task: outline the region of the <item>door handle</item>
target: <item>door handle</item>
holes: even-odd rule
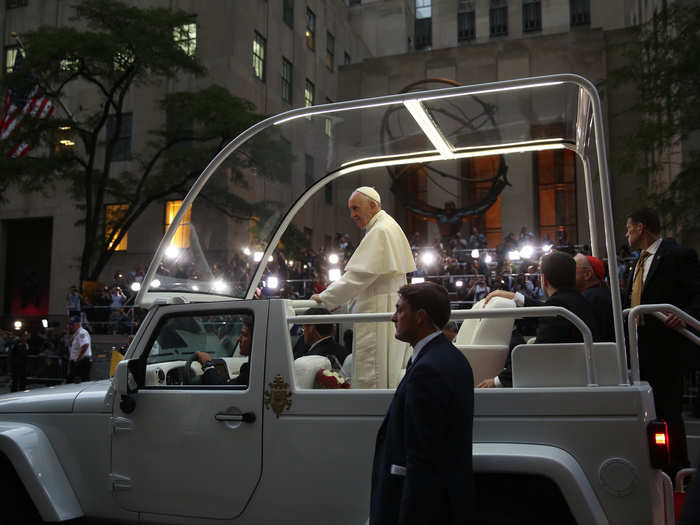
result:
[[[248,412],[241,414],[232,414],[225,412],[221,412],[214,415],[217,421],[243,422],[244,423],[253,423],[257,420],[254,412]]]

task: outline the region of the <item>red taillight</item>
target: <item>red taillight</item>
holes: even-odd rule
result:
[[[662,420],[656,420],[649,423],[647,428],[651,463],[652,467],[657,468],[662,468],[670,463],[670,458],[669,443],[667,426],[666,422]]]

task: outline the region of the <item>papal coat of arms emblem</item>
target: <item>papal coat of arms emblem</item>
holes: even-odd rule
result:
[[[269,383],[269,389],[264,391],[264,404],[267,410],[271,408],[278,418],[282,411],[291,407],[292,403],[291,398],[292,394],[289,390],[289,385],[284,380],[280,374],[277,374],[274,379],[273,382]]]

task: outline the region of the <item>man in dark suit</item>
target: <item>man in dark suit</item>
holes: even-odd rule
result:
[[[301,355],[316,355],[328,357],[335,369],[340,368],[348,354],[345,347],[337,343],[332,336],[334,328],[333,324],[308,324],[303,326],[303,338],[305,346],[308,349]],[[318,307],[312,307],[305,311],[303,315],[330,315],[329,309]]]
[[[201,384],[206,385],[230,385],[247,386],[249,382],[249,378],[250,370],[248,361],[241,365],[238,376],[231,378],[224,377],[217,372],[216,367],[210,356],[207,352],[199,351],[195,353],[197,359],[202,366],[203,372],[201,379]],[[249,320],[244,320],[238,340],[241,356],[250,358],[252,346],[252,322]]]
[[[413,345],[413,354],[377,436],[373,466],[369,523],[373,525],[438,523],[442,525],[468,524],[473,512],[472,441],[473,409],[473,375],[468,361],[440,331],[450,318],[450,306],[447,291],[436,283],[426,282],[399,288],[399,298],[393,318],[396,330],[395,338]]]
[[[592,306],[598,329],[598,341],[609,342],[615,341],[614,322],[611,293],[604,281],[606,271],[603,261],[595,257],[579,254],[574,257],[576,264],[576,288]]]
[[[696,251],[678,245],[673,239],[660,237],[661,226],[658,214],[653,210],[647,208],[636,211],[627,217],[626,236],[632,249],[641,251],[622,298],[625,307],[632,307],[642,304],[670,303],[695,317],[700,318],[700,268]],[[649,382],[653,389],[657,418],[665,420],[668,424],[671,459],[671,464],[667,470],[672,473],[688,464],[687,447],[682,412],[682,373],[686,367],[685,359],[691,350],[698,351],[677,331],[685,327],[685,322],[671,313],[664,323],[650,315],[644,316],[638,326],[639,358],[641,379]]]
[[[486,299],[487,303],[494,296],[504,297],[515,301],[517,306],[556,306],[565,308],[575,314],[588,326],[592,333],[594,341],[599,340],[598,330],[592,306],[575,287],[576,279],[576,264],[572,256],[564,252],[554,251],[542,257],[540,265],[542,286],[549,299],[542,303],[521,294],[500,290],[492,291]],[[540,318],[537,327],[535,343],[538,344],[583,342],[583,337],[578,328],[569,321],[558,316]],[[495,378],[482,380],[476,388],[487,388],[505,386],[512,386],[512,376],[508,359],[505,369]],[[501,382],[500,377],[506,378],[510,385]]]

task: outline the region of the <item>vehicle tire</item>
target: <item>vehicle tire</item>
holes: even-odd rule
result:
[[[2,514],[3,522],[15,525],[31,525],[44,523],[41,519],[37,510],[10,462],[4,457],[0,457],[0,507]]]

